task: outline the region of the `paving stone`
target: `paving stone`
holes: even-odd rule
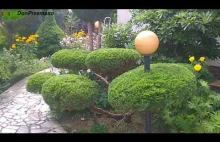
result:
[[[6,107],[7,106],[2,105],[1,107],[0,105],[0,109],[2,109]]]
[[[21,120],[22,119],[26,119],[28,116],[28,114],[22,114],[24,115],[20,115]]]
[[[46,133],[47,131],[47,129],[31,129],[31,133]]]
[[[11,116],[16,115],[14,113],[10,113],[6,112],[5,114],[4,112],[4,116]]]
[[[42,124],[41,125],[42,128],[55,128],[60,126],[56,125],[58,124],[53,121],[48,121]]]
[[[7,112],[14,113],[15,113],[15,114],[20,112],[16,109],[11,109]]]
[[[0,122],[2,122],[2,123],[8,120],[3,116],[1,117],[0,118]]]
[[[17,133],[28,133],[29,132],[29,128],[26,126],[22,126],[18,129]]]
[[[23,105],[15,105],[14,107],[15,109],[19,109],[22,108]]]
[[[15,133],[17,131],[15,129],[11,129],[3,128],[2,131],[2,133]]]
[[[12,118],[16,120],[20,119],[20,116],[17,115]]]
[[[16,125],[20,126],[24,126],[28,125],[24,122],[19,122],[21,123],[17,123]]]
[[[3,123],[8,124],[10,123],[10,121],[6,121]]]
[[[23,122],[23,120],[22,119],[16,120],[15,121],[19,123],[19,122]]]
[[[4,128],[11,129],[12,129],[16,130],[20,127],[18,126],[8,126]]]
[[[27,93],[26,87],[27,79],[29,78],[25,78],[17,83],[11,87],[6,91],[4,93],[0,94],[0,132],[5,133],[59,133],[63,133],[67,132],[56,122],[50,120],[50,108],[45,102],[41,94],[35,94],[28,92]]]
[[[0,126],[5,127],[8,125],[4,123]]]
[[[44,123],[46,121],[40,121],[36,123],[38,125]]]
[[[15,125],[19,122],[14,122],[16,121],[12,122],[11,121],[11,125]]]
[[[31,127],[29,128],[34,129],[38,129],[42,128],[38,125],[31,125]]]
[[[17,98],[24,98],[26,96],[24,94],[20,93],[14,97]]]
[[[8,119],[9,119],[13,117],[12,115],[8,116],[3,115]]]

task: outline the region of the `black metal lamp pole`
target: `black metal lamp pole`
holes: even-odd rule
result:
[[[144,55],[144,64],[145,72],[150,70],[150,56],[148,55]]]
[[[151,115],[150,111],[145,111],[145,117],[146,125],[145,123],[146,129],[146,133],[151,133]],[[150,71],[150,56],[148,55],[144,55],[144,68],[145,72],[148,71]]]

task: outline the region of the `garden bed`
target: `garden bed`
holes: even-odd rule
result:
[[[98,124],[94,124],[94,119],[92,113],[88,111],[84,112],[71,114],[65,116],[65,115],[61,118],[58,119],[59,122],[64,128],[68,133],[145,133],[145,119],[144,112],[137,113],[132,116],[132,122],[130,123],[126,123],[123,121],[119,120],[117,121],[106,116],[101,114],[97,114],[97,118]],[[158,133],[158,131],[153,128],[152,129],[152,133]]]

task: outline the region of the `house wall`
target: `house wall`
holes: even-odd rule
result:
[[[120,24],[118,23],[123,23],[124,24],[130,20],[132,16],[129,10],[131,9],[117,9],[117,23]]]

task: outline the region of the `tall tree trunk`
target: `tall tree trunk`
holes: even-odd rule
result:
[[[89,50],[92,51],[94,50],[93,45],[93,36],[92,27],[92,23],[90,20],[87,25],[88,26],[88,30],[89,42]]]
[[[101,47],[101,37],[102,29],[102,25],[101,21],[99,21],[98,34],[97,45],[97,49],[100,49]]]

